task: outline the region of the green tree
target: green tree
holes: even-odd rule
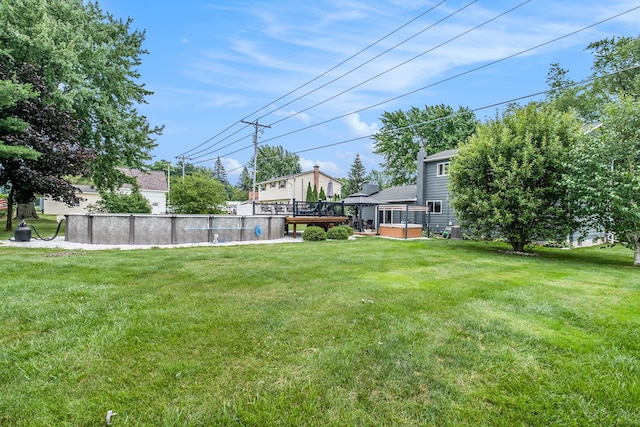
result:
[[[87,209],[91,212],[110,213],[150,214],[152,211],[149,201],[140,193],[138,189],[134,189],[130,194],[110,191],[100,191],[101,199],[93,205],[89,205]]]
[[[248,192],[252,190],[253,183],[253,179],[251,175],[246,167],[244,167],[240,175],[238,183],[238,187],[242,190],[248,193]]]
[[[313,202],[317,201],[317,197],[311,186],[311,184],[309,181],[306,193],[305,201],[308,202]]]
[[[538,239],[559,239],[568,235],[574,225],[568,207],[566,189],[560,184],[565,173],[569,151],[575,144],[580,135],[580,124],[572,114],[556,112],[551,106],[532,103],[526,106],[508,109],[502,116],[479,126],[476,134],[460,147],[450,169],[450,189],[453,195],[451,203],[463,227],[475,235],[504,237],[516,251],[523,251],[527,245]]]
[[[71,111],[81,131],[79,138],[82,147],[93,151],[96,155],[91,168],[92,180],[100,189],[117,188],[127,179],[116,167],[123,166],[142,169],[146,160],[150,159],[150,151],[155,145],[153,137],[161,132],[161,128],[151,127],[146,118],[137,112],[137,106],[144,103],[151,92],[144,88],[137,68],[141,63],[141,56],[147,53],[142,47],[144,32],[131,29],[132,20],[117,20],[111,15],[103,12],[96,3],[79,0],[30,0],[16,1],[2,0],[0,4],[0,61],[10,67],[26,64],[35,64],[42,71],[41,77],[51,96],[51,102],[63,111]]]
[[[318,200],[323,200],[323,201],[327,199],[327,197],[323,187],[321,187],[320,190],[318,197]]]
[[[366,170],[361,161],[359,154],[357,154],[352,164],[347,178],[344,182],[341,191],[344,198],[348,196],[362,191],[364,185],[366,181]]]
[[[74,119],[70,112],[62,110],[58,105],[52,102],[53,95],[42,78],[43,71],[38,67],[30,64],[11,64],[0,62],[0,81],[8,81],[12,79],[23,85],[29,85],[38,96],[24,98],[13,105],[0,110],[0,115],[5,125],[0,127],[0,138],[7,147],[22,147],[38,153],[36,157],[30,155],[15,157],[15,149],[12,155],[0,159],[0,186],[9,187],[8,205],[11,210],[15,201],[18,205],[18,213],[22,215],[34,215],[33,201],[35,194],[41,194],[69,204],[78,202],[79,198],[75,194],[75,189],[68,179],[69,175],[86,175],[89,171],[89,164],[95,158],[92,151],[81,146],[79,121]],[[6,222],[6,231],[13,229],[10,214]],[[26,127],[19,125],[27,123]],[[14,65],[10,70],[9,65]]]
[[[14,134],[22,134],[27,128],[29,124],[18,117],[13,116],[8,112],[15,107],[19,102],[32,99],[38,94],[31,90],[31,86],[27,84],[16,83],[8,78],[10,76],[6,75],[0,77],[0,136],[7,133]],[[0,138],[0,159],[15,159],[17,158],[35,160],[40,156],[40,153],[28,147],[20,145],[6,145]],[[7,80],[2,79],[7,78]]]
[[[569,71],[561,68],[559,64],[552,64],[547,77],[547,82],[550,88],[547,99],[554,104],[554,108],[564,111],[574,110],[585,123],[592,123],[600,121],[604,109],[609,102],[614,102],[621,96],[629,96],[637,100],[640,96],[640,69],[636,68],[640,60],[640,38],[620,37],[613,37],[588,44],[586,49],[592,53],[594,60],[592,67],[591,79],[588,83],[577,85],[568,77]]]
[[[261,182],[269,180],[273,178],[295,174],[302,172],[300,164],[299,156],[286,150],[281,146],[259,145],[257,153],[257,167],[256,182]],[[250,161],[251,173],[251,183],[253,180],[253,170],[254,158],[253,155]]]
[[[227,183],[227,173],[225,168],[219,156],[216,160],[213,170],[213,176],[217,179],[223,184]]]
[[[422,144],[428,156],[443,150],[454,148],[460,143],[464,142],[473,133],[478,122],[473,112],[466,108],[460,107],[456,112],[452,107],[443,105],[427,106],[422,110],[414,106],[408,111],[385,112],[380,119],[383,125],[379,132],[374,135],[375,152],[385,158],[384,171],[390,180],[389,185],[404,185],[416,183],[416,156]]]
[[[246,201],[248,198],[248,193],[236,186],[232,185],[228,183],[224,184],[226,197],[227,200],[238,201]]]
[[[616,102],[612,102],[603,107],[602,126],[589,134],[575,148],[569,163],[570,171],[565,180],[573,199],[574,214],[583,220],[583,227],[613,232],[618,240],[634,251],[634,266],[640,266],[640,101],[625,97]]]
[[[389,182],[391,181],[384,171],[371,170],[366,178],[367,182],[376,183],[381,190],[387,188],[390,186]]]
[[[186,175],[184,181],[178,180],[172,184],[171,191],[171,201],[176,213],[183,214],[218,214],[224,212],[223,208],[226,202],[225,188],[218,180],[210,176],[203,174]]]

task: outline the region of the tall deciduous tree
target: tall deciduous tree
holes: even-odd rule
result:
[[[276,146],[262,145],[258,146],[257,157],[257,165],[256,182],[261,182],[281,176],[285,176],[302,172],[300,164],[299,156],[286,150],[281,146]],[[250,161],[251,175],[253,181],[253,171],[254,157],[252,156]]]
[[[592,71],[593,81],[576,89],[567,84],[566,73],[560,73],[552,68],[551,72],[552,94],[551,99],[555,105],[565,105],[575,109],[585,122],[601,126],[590,134],[588,138],[577,146],[569,163],[571,170],[565,181],[569,186],[572,196],[576,199],[573,204],[577,217],[583,220],[585,226],[614,232],[617,238],[634,250],[634,265],[640,265],[640,214],[638,201],[640,160],[638,154],[640,148],[638,130],[640,126],[640,69],[636,68],[640,61],[640,37],[614,37],[589,44],[587,48],[594,56]]]
[[[126,178],[115,166],[126,166],[141,169],[150,157],[150,150],[156,145],[152,137],[161,132],[160,128],[150,126],[146,118],[137,111],[137,107],[152,93],[143,87],[137,67],[141,64],[141,56],[147,53],[142,47],[144,32],[133,30],[131,20],[121,21],[102,11],[96,3],[79,0],[28,0],[16,1],[2,0],[0,4],[0,61],[11,65],[27,63],[38,66],[54,104],[63,111],[71,111],[81,131],[80,140],[82,147],[96,152],[96,158],[92,162],[91,172],[93,181],[99,188],[118,188]]]
[[[416,156],[422,144],[428,156],[443,150],[454,148],[460,143],[464,142],[474,132],[477,122],[474,113],[467,108],[461,107],[456,111],[451,107],[443,105],[427,106],[422,110],[416,107],[406,111],[384,112],[381,118],[383,125],[380,131],[373,136],[376,153],[384,157],[384,173],[390,177],[390,185],[404,185],[416,183]]]
[[[479,126],[476,134],[466,143],[461,145],[450,169],[450,189],[453,195],[452,204],[463,227],[478,236],[502,236],[510,243],[515,251],[523,251],[526,245],[538,239],[558,239],[568,235],[574,225],[567,204],[567,194],[561,183],[565,172],[570,149],[575,145],[580,133],[580,124],[572,114],[558,112],[548,105],[540,105],[533,103],[524,107],[508,109],[502,116]]]
[[[78,123],[69,112],[63,110],[51,100],[52,96],[42,77],[42,70],[32,64],[13,64],[13,77],[21,84],[29,84],[39,96],[21,100],[12,107],[0,110],[0,116],[22,122],[28,125],[25,129],[7,127],[0,129],[0,139],[9,147],[23,147],[38,153],[37,159],[14,157],[0,159],[0,186],[10,187],[8,202],[10,209],[14,202],[21,204],[33,202],[34,194],[42,194],[67,203],[75,203],[79,200],[71,183],[65,177],[69,175],[83,175],[88,173],[90,163],[94,158],[92,151],[82,147],[80,140],[81,132]],[[6,63],[0,63],[0,80],[9,80],[11,76]],[[6,230],[12,230],[11,216],[7,217]]]
[[[186,175],[184,181],[178,180],[172,185],[171,192],[171,201],[176,213],[183,214],[214,214],[225,213],[222,208],[225,204],[226,195],[224,186],[216,179],[210,176],[203,174]]]
[[[617,102],[608,103],[603,109],[602,126],[589,134],[574,150],[569,165],[571,169],[565,181],[574,200],[574,213],[583,220],[584,226],[613,232],[617,238],[634,251],[634,266],[640,266],[640,101],[628,97],[624,97]]]

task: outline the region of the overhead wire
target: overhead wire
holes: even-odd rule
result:
[[[486,105],[467,110],[428,120],[399,127],[395,127],[393,130],[397,131],[432,123],[456,117],[462,114],[466,114],[470,112],[475,112],[497,107],[504,105],[547,94],[556,89],[548,89],[546,90],[537,92]],[[291,152],[291,154],[297,154],[342,145],[360,140],[373,138],[377,132],[362,136],[327,144],[312,147]],[[640,69],[640,64],[609,73],[584,79],[580,81],[569,84],[565,87],[573,87],[583,85],[599,79],[616,75],[628,71],[636,69]],[[248,166],[244,165],[239,167],[231,169],[226,172],[232,172]]]
[[[532,1],[533,0],[527,0],[514,7],[498,15],[443,42],[417,55],[367,79],[324,100],[275,122],[271,123],[272,126],[297,115],[301,114],[326,103],[340,96],[376,79],[409,63],[441,47],[450,43],[467,34],[480,28],[485,25],[498,19],[503,16]],[[465,9],[476,1],[468,4],[454,13],[457,13]],[[443,22],[447,17],[438,22]]]
[[[462,11],[478,1],[479,0],[474,0],[469,3],[423,29],[373,57],[348,71],[312,90],[305,93],[281,106],[278,106],[278,109],[281,109],[339,80],[390,52],[418,36]],[[302,112],[297,112],[299,113],[292,114],[278,121],[272,123],[272,125],[288,119]],[[259,117],[258,120],[264,118],[273,113],[273,111]],[[437,6],[434,6],[431,10]]]
[[[224,133],[232,128],[240,122],[247,119],[274,104],[323,77],[361,54],[375,46],[399,31],[421,18],[447,1],[448,0],[442,0],[441,2],[430,8],[377,40],[320,74],[314,78],[299,86],[251,113],[242,118],[241,120],[232,124],[192,149],[188,150],[175,157],[181,157],[201,147]]]
[[[640,9],[640,6],[638,6],[617,14],[569,33],[537,45],[501,58],[481,65],[430,84],[366,107],[356,110],[298,129],[266,139],[262,143],[268,142],[325,124],[356,114],[367,111],[385,104],[433,87],[452,80],[472,73],[507,60],[524,54],[584,31],[638,9]]]
[[[523,6],[532,0],[527,0],[495,16],[423,52],[360,83],[338,93],[333,96],[311,106],[270,124],[272,126],[321,105],[338,97],[379,77],[427,54],[465,35],[482,27]],[[271,138],[263,142],[272,140],[318,126],[358,112],[356,111],[328,120]],[[477,0],[471,2],[451,13],[434,24],[427,28],[428,29],[439,23],[460,12],[475,3]],[[206,153],[211,154],[219,151],[243,139],[241,138],[225,146]],[[243,148],[219,157],[223,157],[251,147],[251,145]],[[337,79],[331,81],[330,84],[349,73],[345,73]],[[395,48],[411,38],[409,38],[393,47]],[[210,160],[209,158],[198,162],[199,163]],[[427,31],[424,28],[420,33]],[[368,108],[358,111],[364,111],[370,108]],[[306,93],[305,96],[312,92]],[[203,153],[199,158],[204,156]]]
[[[532,51],[587,30],[601,24],[617,18],[640,8],[640,6],[637,6],[603,19],[587,26],[581,28],[526,49],[487,63],[481,65],[441,80],[380,102],[358,110],[353,111],[295,130],[261,141],[261,144],[268,142],[306,130],[328,123],[347,117],[350,115],[360,113],[380,106],[416,93],[435,86],[469,74],[496,64]],[[198,161],[193,164],[201,163],[212,160],[218,157],[225,157],[253,147],[252,144],[222,155]],[[349,142],[365,138],[357,138],[347,141]]]

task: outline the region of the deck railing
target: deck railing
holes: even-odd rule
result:
[[[280,203],[253,203],[253,211],[254,215],[276,215],[299,216],[345,216],[345,207],[343,202],[330,202],[324,201],[310,202],[296,201],[294,198],[293,203],[288,204]]]

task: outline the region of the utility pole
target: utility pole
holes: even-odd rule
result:
[[[258,131],[262,128],[271,128],[271,125],[260,125],[257,118],[254,122],[250,122],[243,120],[241,120],[242,123],[254,125],[255,129],[253,138],[254,148],[254,155],[253,176],[253,200],[255,203],[257,190],[256,185],[257,160]]]
[[[183,154],[182,156],[178,156],[175,158],[179,159],[183,159],[181,160],[182,166],[182,182],[184,182],[185,174],[185,159],[187,160],[191,160],[191,158],[186,158]]]
[[[171,188],[171,172],[172,166],[171,162],[168,162],[167,165],[167,174],[168,190],[168,194],[167,199],[168,206],[171,206],[171,200],[170,196]]]

